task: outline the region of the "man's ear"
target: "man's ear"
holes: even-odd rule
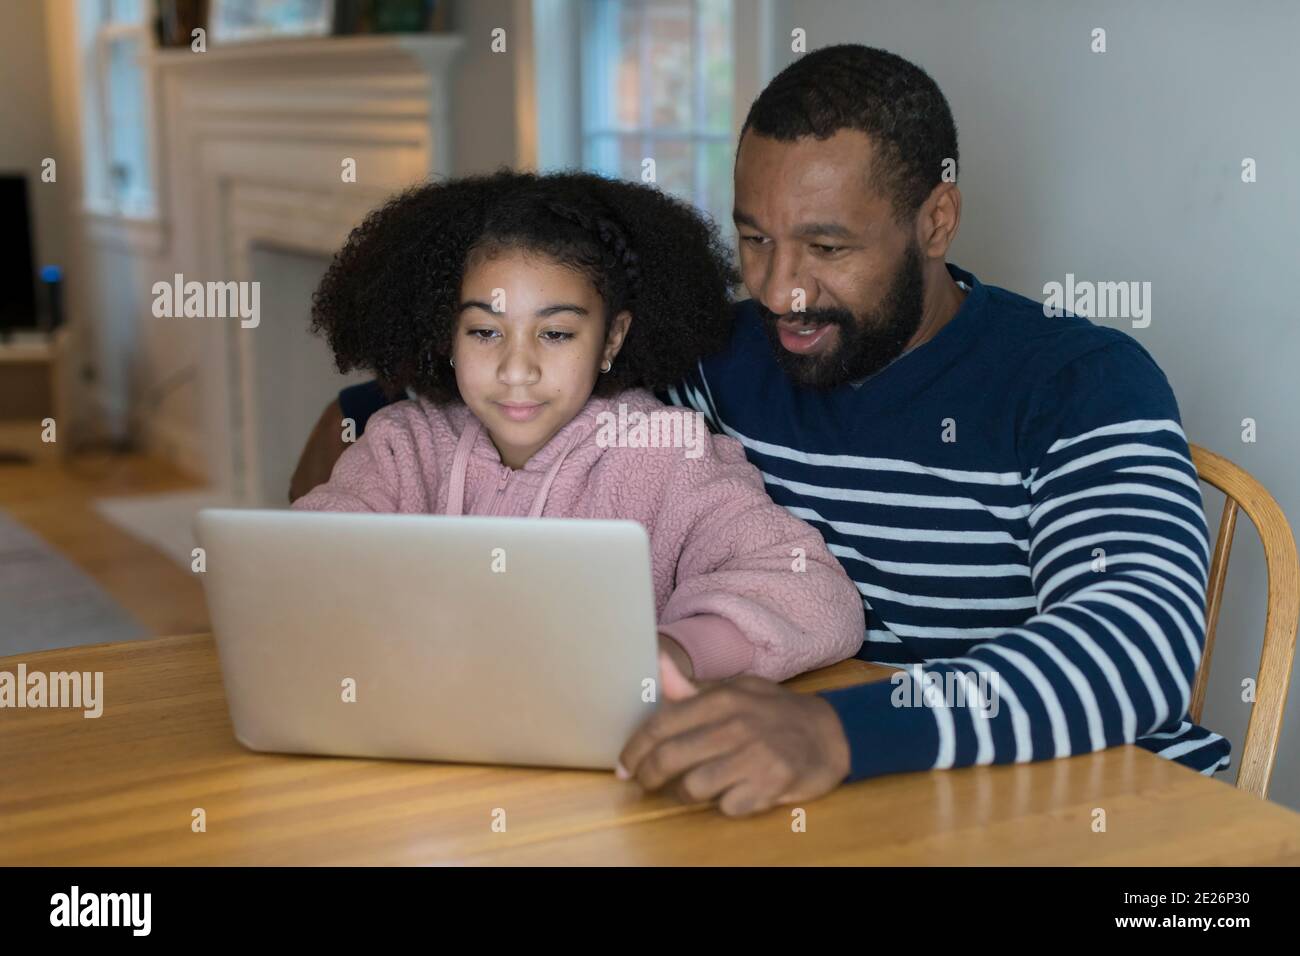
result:
[[[957,233],[960,222],[962,197],[956,183],[938,183],[924,203],[917,220],[917,241],[923,257],[943,260]]]
[[[632,319],[631,313],[627,310],[623,310],[611,321],[603,354],[603,361],[612,364],[621,349]]]

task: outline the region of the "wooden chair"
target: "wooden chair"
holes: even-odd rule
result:
[[[1288,521],[1276,501],[1256,479],[1231,461],[1193,444],[1190,452],[1201,479],[1224,493],[1226,498],[1210,568],[1207,595],[1205,647],[1193,686],[1189,714],[1191,720],[1199,723],[1203,708],[1223,590],[1238,512],[1243,510],[1258,531],[1265,554],[1267,570],[1267,606],[1264,639],[1254,701],[1243,747],[1235,758],[1239,768],[1236,787],[1266,798],[1276,757],[1293,662],[1300,609],[1300,574],[1295,541]]]

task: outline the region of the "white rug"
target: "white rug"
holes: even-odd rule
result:
[[[210,507],[240,507],[232,498],[210,491],[128,496],[98,499],[94,503],[95,508],[106,520],[158,549],[188,571],[191,566],[193,548],[197,546],[192,529],[193,518],[199,509]]]

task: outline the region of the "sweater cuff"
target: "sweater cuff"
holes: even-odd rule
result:
[[[938,757],[939,743],[936,718],[929,706],[901,706],[894,702],[893,695],[899,688],[895,681],[887,679],[872,683],[823,692],[821,696],[831,704],[842,724],[850,749],[850,771],[845,780],[850,781],[888,774],[933,769]],[[910,686],[907,693],[899,695],[904,701],[911,702]]]
[[[753,663],[754,647],[739,628],[727,618],[712,614],[700,614],[681,619],[671,624],[660,624],[657,631],[670,637],[682,646],[691,660],[695,681],[718,680],[735,676],[746,671]]]

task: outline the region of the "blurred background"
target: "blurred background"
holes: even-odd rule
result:
[[[331,254],[365,211],[394,190],[427,177],[485,171],[501,166],[586,167],[610,175],[642,178],[643,159],[653,158],[656,182],[729,224],[736,87],[733,46],[736,18],[732,0],[443,3],[435,0],[18,0],[5,6],[6,211],[30,210],[31,258],[12,267],[24,277],[49,264],[63,273],[62,312],[69,330],[58,363],[67,391],[56,419],[75,438],[119,441],[150,449],[240,500],[281,505],[298,449],[326,400],[339,388],[323,345],[305,332],[310,295]],[[153,316],[153,284],[179,273],[188,281],[258,281],[267,322],[254,329],[227,322]],[[34,339],[18,330],[51,322],[52,285],[14,282],[40,294],[12,306],[3,323],[12,342]],[[57,182],[41,180],[45,158],[56,161]]]
[[[207,629],[191,561],[190,517],[204,504],[283,506],[291,469],[318,414],[343,383],[323,345],[307,333],[311,291],[333,253],[364,213],[396,189],[431,176],[485,172],[503,165],[548,169],[578,166],[638,180],[646,175],[706,211],[730,236],[731,167],[738,128],[760,87],[795,56],[797,30],[810,48],[846,41],[885,47],[926,68],[949,98],[959,128],[964,221],[950,260],[989,282],[1041,300],[1044,283],[1078,279],[1151,282],[1153,319],[1146,329],[1110,319],[1152,351],[1175,388],[1190,439],[1234,460],[1262,480],[1292,518],[1300,514],[1300,432],[1294,423],[1300,338],[1289,279],[1300,263],[1300,128],[1295,121],[1300,6],[1278,0],[1245,3],[885,0],[4,0],[0,7],[0,219],[7,231],[0,286],[0,652]],[[1254,528],[1244,521],[1237,532],[1204,723],[1241,745],[1249,712],[1240,681],[1256,672],[1264,622],[1265,568]],[[259,282],[260,323],[155,315],[155,282]],[[1300,715],[1289,710],[1271,798],[1300,808]],[[5,614],[25,614],[26,645],[4,648]],[[1207,511],[1213,532],[1223,499],[1207,489]],[[1106,30],[1106,52],[1093,51],[1095,29]],[[1244,160],[1254,160],[1255,181],[1243,182]]]

